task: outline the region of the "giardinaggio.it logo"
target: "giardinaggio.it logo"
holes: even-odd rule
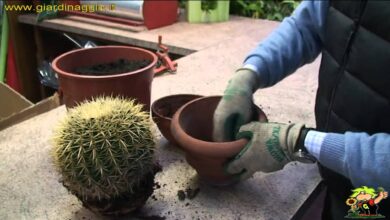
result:
[[[380,187],[376,189],[365,186],[352,189],[352,193],[346,201],[346,205],[351,206],[345,218],[354,219],[382,219],[386,217],[380,214],[380,210],[379,203],[384,199],[388,198],[388,192],[384,188]]]

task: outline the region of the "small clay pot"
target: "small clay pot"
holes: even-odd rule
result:
[[[171,131],[174,138],[186,153],[186,160],[197,172],[201,178],[208,183],[214,185],[228,185],[234,183],[235,179],[231,176],[226,174],[224,170],[224,166],[227,160],[235,156],[249,142],[245,139],[241,139],[229,142],[212,142],[213,124],[213,118],[214,112],[221,98],[220,96],[211,96],[196,99],[187,103],[183,106],[174,114],[171,125]],[[265,122],[267,118],[263,111],[256,106],[253,106],[255,110],[254,120]]]
[[[153,121],[156,123],[160,131],[165,138],[172,144],[178,146],[177,142],[175,140],[172,136],[170,128],[172,118],[175,112],[181,107],[188,102],[198,98],[203,97],[201,95],[185,94],[178,94],[176,95],[172,95],[163,97],[153,102],[151,108]]]

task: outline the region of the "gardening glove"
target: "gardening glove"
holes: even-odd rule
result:
[[[270,123],[252,122],[241,127],[237,136],[237,138],[246,138],[250,141],[233,160],[227,163],[226,170],[229,174],[239,174],[239,178],[242,180],[251,177],[256,171],[269,172],[273,172],[282,169],[286,164],[294,159],[293,155],[296,150],[297,143],[304,125],[302,124],[288,124]]]
[[[234,140],[236,134],[241,126],[249,122],[252,116],[253,110],[253,93],[258,87],[258,78],[256,73],[249,69],[242,68],[237,70],[233,77],[230,80],[222,98],[215,111],[213,121],[213,140],[218,142]]]

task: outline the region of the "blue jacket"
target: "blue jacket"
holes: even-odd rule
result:
[[[277,29],[266,39],[257,46],[247,57],[244,62],[245,67],[253,69],[261,79],[261,87],[268,87],[273,85],[287,76],[303,65],[314,61],[320,53],[322,48],[324,36],[324,23],[326,19],[329,1],[321,1],[311,0],[309,1],[303,1],[290,17],[285,18]],[[370,136],[365,133],[347,132],[343,134],[327,133],[321,142],[319,154],[313,153],[317,158],[321,164],[349,178],[356,187],[364,185],[375,187],[381,186],[390,191],[390,134],[384,133],[375,134]]]

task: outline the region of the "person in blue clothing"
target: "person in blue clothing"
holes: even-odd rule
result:
[[[213,136],[216,141],[225,141],[243,137],[251,140],[238,155],[226,164],[227,173],[238,175],[241,180],[251,177],[255,171],[272,172],[282,169],[289,161],[318,161],[320,172],[327,187],[323,219],[343,219],[349,209],[345,202],[353,188],[362,186],[390,188],[390,20],[390,1],[355,0],[351,1],[318,1],[313,0],[302,2],[290,17],[285,18],[274,32],[256,47],[245,59],[242,68],[238,69],[232,77],[214,114],[214,131]],[[321,61],[315,107],[316,129],[308,128],[298,123],[289,124],[249,122],[252,114],[253,93],[258,89],[272,86],[302,66],[315,60],[321,54]],[[389,200],[385,199],[380,213],[390,218]]]

